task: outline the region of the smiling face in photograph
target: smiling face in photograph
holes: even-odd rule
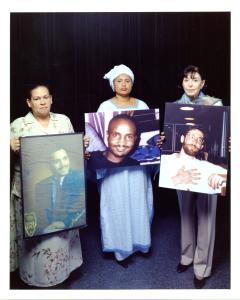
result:
[[[136,133],[136,127],[134,123],[130,120],[126,119],[120,119],[119,117],[119,119],[112,121],[108,129],[108,151],[106,156],[108,160],[115,162],[119,162],[123,160],[129,153],[133,148],[135,144],[137,138]]]
[[[204,86],[205,82],[205,80],[202,80],[201,75],[197,72],[189,72],[183,79],[182,85],[185,93],[186,93],[187,96],[193,99],[197,98],[201,90]]]
[[[191,129],[193,130],[189,130],[186,135],[181,137],[182,145],[183,149],[186,154],[190,156],[195,157],[198,153],[203,147],[204,140],[204,136],[203,132],[198,129]]]
[[[64,176],[68,174],[69,173],[70,165],[69,157],[64,149],[59,149],[52,154],[51,159],[51,167],[54,174],[54,175],[59,176]]]

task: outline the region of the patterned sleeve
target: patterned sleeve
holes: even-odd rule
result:
[[[23,127],[22,118],[19,118],[15,120],[10,124],[10,137],[11,139],[17,137],[21,136],[20,135],[21,129]]]
[[[69,118],[66,116],[66,120],[69,134],[70,133],[74,133],[74,130],[71,122]]]
[[[72,124],[70,120],[70,118],[63,114],[59,114],[53,113],[52,114],[57,121],[58,125],[57,124],[59,131],[60,129],[59,134],[60,132],[69,133],[74,133],[74,130]]]

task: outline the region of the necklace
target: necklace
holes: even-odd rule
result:
[[[115,96],[115,97],[112,98],[113,102],[119,106],[135,106],[135,98],[130,97],[126,100],[125,98],[120,99]]]

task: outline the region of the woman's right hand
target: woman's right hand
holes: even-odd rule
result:
[[[17,152],[19,151],[20,147],[20,141],[19,137],[14,137],[16,138],[12,138],[10,141],[10,146],[12,151]]]

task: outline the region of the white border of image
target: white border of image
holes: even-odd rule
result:
[[[236,190],[240,183],[240,168],[239,157],[240,141],[237,120],[239,117],[240,105],[240,101],[237,97],[239,93],[239,72],[240,68],[239,61],[240,50],[239,43],[239,28],[240,10],[238,6],[238,1],[232,0],[224,1],[220,0],[216,1],[203,0],[199,1],[181,1],[177,0],[159,1],[150,0],[146,1],[128,0],[115,1],[99,0],[79,1],[81,0],[44,0],[38,1],[9,0],[0,2],[0,16],[1,56],[1,111],[0,124],[1,132],[0,147],[2,163],[1,186],[1,204],[2,217],[0,218],[1,226],[1,244],[0,248],[1,268],[1,279],[0,299],[240,299],[240,290],[239,277],[240,263],[239,256],[240,254],[239,239],[240,220],[239,215],[240,209],[239,204],[240,200],[237,196]],[[231,120],[232,135],[231,166],[231,269],[231,289],[227,290],[168,290],[51,290],[9,290],[9,189],[9,180],[10,176],[9,163],[9,123],[10,109],[9,104],[10,100],[10,85],[9,81],[10,75],[10,12],[82,12],[84,11],[93,12],[130,11],[149,12],[180,11],[184,12],[191,11],[227,11],[231,12]],[[221,32],[219,32],[219,38],[221,38]],[[216,74],[216,76],[221,76],[221,74]]]

